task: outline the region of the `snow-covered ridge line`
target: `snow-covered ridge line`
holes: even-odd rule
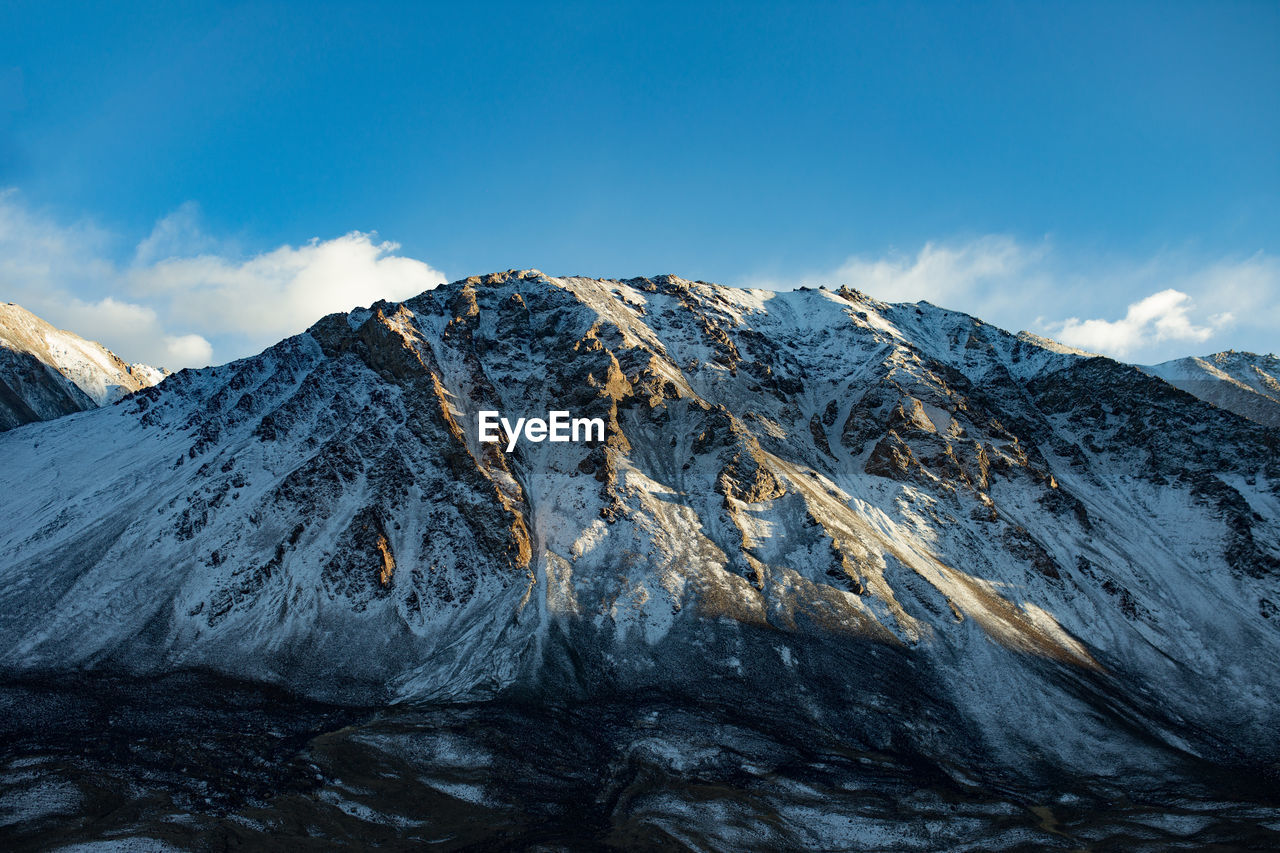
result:
[[[476,699],[506,692],[560,696],[636,690],[777,696],[796,712],[826,721],[870,749],[893,742],[941,756],[977,751],[1015,767],[1029,748],[1049,766],[1158,768],[1161,745],[1206,755],[1273,756],[1280,592],[1280,436],[1127,365],[1050,346],[931,304],[889,305],[851,290],[745,291],[664,276],[623,280],[556,278],[528,269],[465,279],[406,300],[333,315],[251,359],[177,374],[115,406],[0,435],[0,599],[0,666],[26,672],[101,666],[151,673],[201,665],[319,695],[406,700]],[[602,442],[480,442],[481,411],[520,415],[565,411],[606,423]]]
[[[0,395],[0,430],[27,422],[41,420],[112,403],[130,393],[160,382],[168,372],[143,364],[128,364],[101,345],[55,327],[15,303],[0,303]]]
[[[1146,372],[1159,377],[1205,401],[1265,425],[1280,428],[1280,359],[1273,355],[1261,355],[1245,352],[1227,351],[1199,358],[1182,358],[1143,368]]]

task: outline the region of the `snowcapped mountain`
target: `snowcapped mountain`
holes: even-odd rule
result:
[[[253,358],[174,376],[116,406],[0,435],[0,665],[21,673],[91,667],[154,673],[201,666],[314,694],[405,701],[643,693],[724,702],[822,721],[853,744],[955,757],[980,755],[1031,775],[1047,767],[1158,776],[1174,755],[1274,765],[1280,712],[1280,433],[1189,396],[1132,366],[1076,353],[927,304],[886,304],[852,290],[747,291],[664,276],[615,282],[515,271],[458,281],[406,301],[333,315]],[[606,420],[603,442],[480,444],[479,411],[541,417],[553,409]]]
[[[1273,354],[1261,355],[1246,352],[1226,351],[1200,358],[1192,357],[1172,360],[1142,369],[1201,399],[1267,426],[1280,428],[1280,359]]]
[[[168,372],[143,364],[128,364],[101,345],[55,327],[15,303],[0,303],[0,430],[113,403],[128,394],[161,381]]]

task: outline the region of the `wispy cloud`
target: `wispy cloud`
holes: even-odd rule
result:
[[[968,300],[1025,273],[1044,256],[1045,248],[1028,248],[1007,236],[989,235],[975,240],[956,244],[928,242],[913,256],[899,255],[874,260],[856,256],[848,259],[836,272],[837,278],[858,282],[861,289],[895,300],[926,301],[942,303],[957,299]]]
[[[195,255],[218,250],[218,243],[205,233],[200,224],[200,208],[196,203],[188,201],[155,223],[151,233],[138,244],[134,253],[134,266],[144,266],[169,258]]]
[[[1030,244],[1006,235],[988,235],[969,240],[928,242],[915,253],[894,252],[883,256],[853,255],[834,268],[784,277],[758,277],[742,283],[784,290],[802,284],[850,285],[884,301],[927,301],[975,315],[1012,331],[1026,328],[1082,348],[1124,359],[1151,361],[1230,347],[1268,351],[1280,337],[1280,259],[1260,252],[1246,257],[1207,258],[1182,251],[1168,251],[1143,259],[1103,257],[1061,251],[1049,239]]]
[[[176,369],[244,356],[300,331],[325,314],[388,299],[404,299],[444,282],[444,276],[426,263],[396,254],[400,246],[361,232],[241,257],[202,230],[197,206],[188,203],[156,223],[151,233],[137,243],[126,262],[111,260],[122,253],[119,239],[89,223],[65,224],[30,210],[15,191],[0,194],[0,298],[16,301],[50,321],[101,342],[125,358]]]
[[[976,292],[1023,274],[1046,255],[1048,246],[1030,247],[1006,235],[987,235],[972,240],[944,242],[930,241],[913,254],[895,250],[880,256],[852,255],[834,269],[816,270],[793,275],[752,277],[742,283],[746,286],[786,290],[802,285],[846,283],[889,301],[943,301],[953,298],[969,298]]]

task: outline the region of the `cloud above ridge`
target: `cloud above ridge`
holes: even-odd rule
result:
[[[299,331],[329,312],[344,311],[382,299],[402,300],[439,285],[445,277],[423,262],[394,254],[400,246],[391,242],[376,242],[370,233],[354,232],[327,241],[313,240],[301,246],[283,246],[239,262],[212,254],[170,258],[127,272],[133,294],[165,302],[172,320],[210,333],[239,333],[268,342]]]
[[[207,235],[200,227],[198,206],[188,203],[157,222],[151,233],[135,245],[130,262],[115,262],[119,240],[90,223],[64,224],[28,209],[15,191],[0,192],[0,298],[18,303],[58,325],[106,345],[123,358],[175,369],[204,365],[252,354],[288,335],[298,333],[324,315],[383,300],[402,300],[445,282],[443,274],[422,261],[398,255],[399,244],[377,240],[373,233],[353,232],[328,240],[317,239],[244,257]]]
[[[1190,316],[1194,304],[1188,294],[1174,289],[1166,289],[1129,305],[1123,318],[1113,321],[1094,319],[1082,321],[1074,317],[1057,324],[1054,336],[1063,342],[1082,349],[1124,356],[1149,343],[1168,341],[1204,342],[1211,338],[1215,326],[1226,325],[1232,318],[1229,312],[1210,318],[1211,326],[1194,325]]]
[[[175,369],[225,361],[255,353],[328,314],[385,299],[402,300],[443,283],[446,277],[427,263],[398,254],[400,247],[366,231],[248,254],[202,229],[198,205],[186,203],[158,221],[147,236],[132,243],[88,221],[67,223],[30,209],[16,191],[0,191],[0,299],[15,301],[60,326],[103,343],[126,359]],[[1189,251],[1165,251],[1141,260],[1064,251],[1049,239],[1029,241],[992,233],[970,239],[928,241],[915,251],[852,255],[826,269],[784,276],[756,276],[737,283],[784,290],[803,284],[850,285],[886,301],[926,301],[975,315],[1010,331],[1027,329],[1078,347],[1142,364],[1229,348],[1271,351],[1280,337],[1280,258],[1260,251],[1250,256],[1209,257]]]

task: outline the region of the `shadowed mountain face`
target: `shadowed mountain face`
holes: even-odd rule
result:
[[[887,305],[852,291],[749,292],[666,277],[612,281],[550,278],[531,270],[467,279],[405,301],[333,316],[249,360],[176,375],[112,408],[0,436],[0,664],[25,675],[89,667],[151,675],[196,667],[278,684],[318,699],[436,702],[654,695],[676,705],[723,708],[834,732],[849,749],[923,756],[949,766],[984,764],[1026,777],[1067,772],[1154,778],[1188,756],[1263,770],[1275,766],[1280,637],[1280,433],[1200,401],[1126,364],[1050,349],[933,305]],[[479,444],[476,413],[488,409],[513,419],[561,410],[607,422],[604,442]]]
[[[72,382],[28,352],[13,349],[0,345],[0,431],[43,420],[48,420],[95,407],[92,400]]]

